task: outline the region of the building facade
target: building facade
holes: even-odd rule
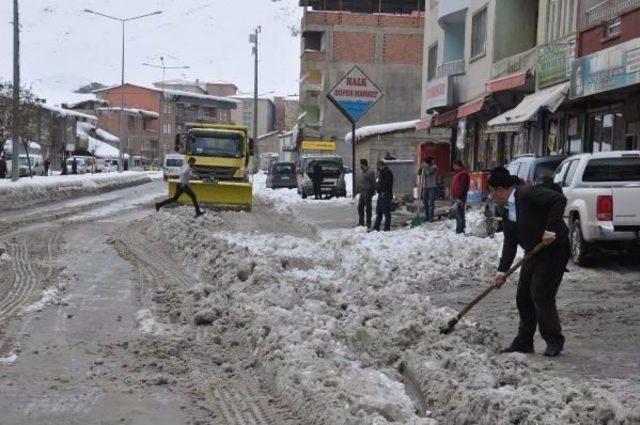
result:
[[[385,122],[403,121],[418,118],[420,110],[420,93],[424,26],[424,1],[371,2],[337,1],[301,1],[300,5],[305,7],[302,21],[300,91],[300,108],[304,115],[303,131],[305,140],[334,140],[338,142],[339,150],[347,162],[351,160],[351,148],[343,142],[344,135],[352,128],[349,122],[328,100],[326,95],[356,64],[384,91],[384,96],[366,116],[358,123],[359,127]]]
[[[249,134],[253,136],[254,106],[254,101],[253,96],[243,95],[241,96],[231,96],[231,98],[238,101],[238,107],[232,113],[231,119],[235,124],[245,126],[249,128]],[[268,98],[258,98],[258,137],[274,131],[274,124],[275,110],[273,101]]]

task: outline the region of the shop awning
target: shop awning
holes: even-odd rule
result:
[[[539,110],[545,109],[552,113],[556,111],[564,101],[568,94],[570,84],[568,82],[539,91],[524,98],[522,102],[512,110],[508,111],[488,122],[490,131],[495,132],[510,132],[517,131],[525,122],[536,121]]]
[[[479,112],[483,109],[486,99],[484,96],[480,98],[466,103],[458,108],[457,115],[457,119],[462,119]]]
[[[458,110],[454,108],[454,110],[449,111],[435,116],[434,120],[433,121],[433,126],[436,127],[440,127],[445,125],[457,119],[457,114]]]
[[[416,125],[416,129],[417,131],[429,129],[432,125],[433,121],[432,122],[432,117],[425,117],[420,120]]]
[[[492,93],[509,90],[516,88],[522,87],[526,84],[526,80],[529,73],[529,71],[522,72],[491,80],[485,83],[485,88],[487,93]]]

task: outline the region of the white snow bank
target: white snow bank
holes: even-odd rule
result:
[[[333,198],[329,200],[318,201],[310,198],[302,199],[301,195],[297,193],[297,189],[272,189],[266,187],[267,174],[259,173],[253,176],[254,190],[253,188],[254,199],[258,200],[266,205],[271,206],[279,212],[285,214],[290,213],[290,207],[302,204],[312,204],[316,205],[320,202],[324,205],[330,204],[337,205],[352,205],[354,201],[351,197],[352,191],[352,178],[353,174],[345,174],[345,182],[347,190],[347,196],[342,198]]]
[[[48,289],[44,291],[41,299],[34,303],[30,305],[25,307],[22,311],[25,313],[41,312],[47,305],[57,303],[55,302],[60,302],[61,294],[64,289],[64,285],[60,285]]]
[[[10,210],[85,195],[92,193],[102,192],[149,182],[153,179],[160,178],[162,173],[154,172],[136,172],[131,171],[122,173],[109,173],[47,176],[35,176],[31,178],[23,178],[13,183],[10,179],[0,179],[0,199],[2,199],[0,210]]]
[[[408,121],[373,125],[356,129],[356,141],[366,137],[391,133],[398,131],[402,131],[415,130],[416,125],[421,121],[417,119]],[[346,143],[351,143],[352,137],[352,133],[350,132],[344,136]]]
[[[0,365],[9,365],[14,364],[18,357],[15,353],[12,353],[6,357],[0,357]]]

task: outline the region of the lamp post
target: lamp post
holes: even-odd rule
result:
[[[124,156],[123,147],[125,134],[124,127],[124,123],[125,95],[124,91],[125,77],[125,24],[130,21],[137,20],[145,17],[162,14],[162,11],[157,11],[142,15],[129,18],[120,18],[93,11],[89,9],[85,9],[84,12],[104,17],[116,21],[121,22],[122,26],[122,50],[121,73],[121,94],[120,117],[120,129],[119,133],[120,137],[119,144],[118,172],[123,172],[124,160]]]
[[[20,137],[19,133],[20,129],[20,73],[19,50],[20,44],[19,37],[20,33],[19,16],[19,9],[18,0],[14,0],[13,5],[14,10],[13,25],[14,48],[13,55],[13,90],[12,137],[12,166],[11,175],[13,181],[17,181],[19,177],[19,147]]]
[[[258,63],[259,57],[258,53],[259,41],[259,35],[261,32],[261,26],[258,26],[249,37],[249,42],[253,44],[252,51],[254,58],[254,88],[253,111],[253,130],[254,156],[257,167],[260,167],[259,161],[257,141],[258,137]]]
[[[163,113],[164,103],[165,75],[167,69],[190,69],[190,66],[166,66],[164,61],[164,57],[161,56],[160,59],[161,65],[157,65],[146,63],[141,64],[144,66],[150,67],[162,70],[161,95],[159,106],[159,125],[158,152],[160,155],[160,146],[164,147],[163,140],[163,133],[164,135],[163,126],[164,121],[163,119],[164,111]]]

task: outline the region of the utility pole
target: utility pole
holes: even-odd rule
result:
[[[20,74],[19,51],[20,44],[19,37],[20,32],[19,15],[19,9],[18,0],[14,0],[14,17],[13,21],[14,31],[14,49],[13,62],[14,60],[13,91],[12,144],[12,181],[17,181],[19,177],[19,160],[20,144],[19,140],[20,120]]]
[[[150,67],[163,70],[162,71],[161,90],[161,94],[159,106],[159,124],[160,132],[159,130],[158,149],[158,153],[160,156],[160,149],[163,145],[163,133],[164,135],[163,127],[164,123],[163,116],[164,102],[165,78],[167,69],[190,69],[190,66],[166,66],[164,61],[164,57],[161,56],[160,59],[161,65],[157,65],[146,63],[141,64],[144,66]]]
[[[259,55],[258,51],[259,41],[259,35],[261,32],[261,26],[258,26],[250,36],[250,43],[253,43],[252,51],[254,56],[254,88],[253,111],[253,129],[254,151],[254,156],[256,159],[256,164],[259,166],[257,141],[259,136],[258,133],[258,93],[259,85],[258,72],[259,70],[258,65]]]

